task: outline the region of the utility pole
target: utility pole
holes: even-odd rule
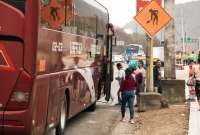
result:
[[[146,92],[152,92],[154,91],[153,76],[153,38],[149,37],[146,33],[146,39],[148,48],[147,55],[147,80],[148,80],[150,81],[147,81],[146,90]]]
[[[182,40],[182,45],[183,49],[182,47],[183,52],[186,52],[185,47],[186,47],[185,44],[185,39],[184,26],[183,13],[183,8],[181,8],[181,26]]]
[[[171,20],[167,26],[166,25],[165,32],[165,39],[164,54],[165,58],[164,56],[164,75],[165,79],[176,79],[175,64],[175,25],[174,20]],[[164,0],[164,5],[165,9],[170,15],[174,17],[175,13],[175,0]]]

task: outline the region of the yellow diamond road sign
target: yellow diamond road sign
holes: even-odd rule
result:
[[[152,0],[146,7],[137,14],[134,18],[145,30],[148,34],[148,35],[152,37],[169,22],[172,18],[158,3],[154,0]]]

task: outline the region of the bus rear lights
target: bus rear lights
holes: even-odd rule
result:
[[[9,111],[15,111],[27,109],[28,107],[31,94],[31,92],[33,81],[31,77],[26,71],[22,70],[20,75],[17,81],[14,89],[12,93],[8,102],[6,110]]]
[[[14,102],[18,102],[19,103],[24,102],[28,102],[29,100],[29,94],[30,93],[26,92],[17,91],[13,93],[11,97],[11,101]]]

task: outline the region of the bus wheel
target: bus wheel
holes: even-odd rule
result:
[[[59,123],[56,128],[56,135],[64,135],[66,123],[67,114],[66,116],[67,110],[67,101],[65,97],[64,100],[62,103],[60,111],[60,118]]]

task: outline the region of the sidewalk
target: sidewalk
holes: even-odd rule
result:
[[[126,122],[121,122],[120,119],[118,119],[119,123],[114,128],[111,133],[111,135],[133,135],[138,134],[136,135],[140,134],[142,135],[141,132],[141,123],[139,122],[138,121],[139,118],[137,117],[139,117],[137,113],[138,112],[135,112],[135,116],[134,121],[135,119],[136,124],[131,124],[127,121],[129,121],[129,111],[127,107],[126,112],[126,116],[125,118]],[[118,117],[120,118],[122,117]]]
[[[190,109],[189,124],[189,130],[188,135],[199,135],[200,133],[200,111],[198,111],[199,107],[198,108],[198,103],[196,102],[191,102],[190,105]]]
[[[188,135],[199,135],[200,127],[200,111],[198,111],[199,107],[198,109],[198,105],[197,101],[195,102],[190,102],[190,109],[189,124],[189,128]],[[186,99],[190,98],[189,97],[189,91],[187,85],[185,90],[186,94]],[[186,73],[184,77],[184,75],[180,75],[180,72],[179,74],[180,78],[183,77],[181,78],[185,78],[185,80],[188,80],[188,76]],[[185,70],[187,74],[189,71],[189,67],[187,66],[185,66]]]

